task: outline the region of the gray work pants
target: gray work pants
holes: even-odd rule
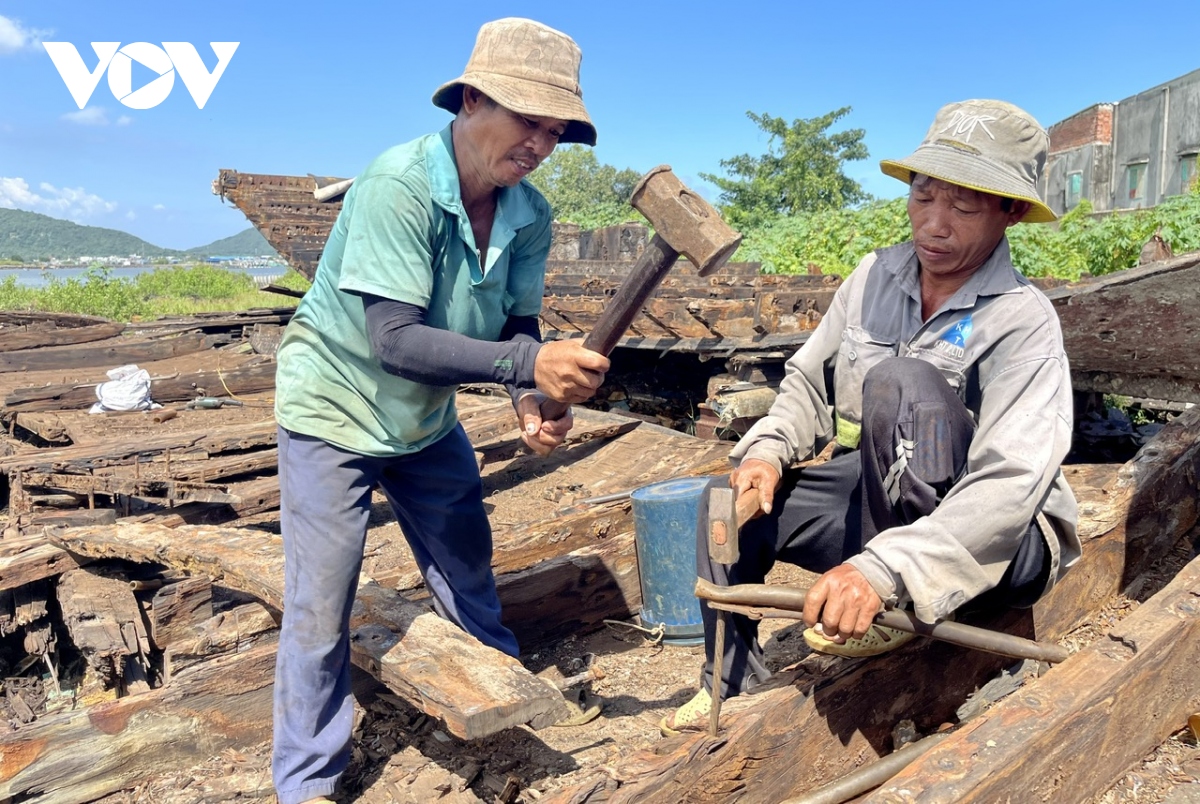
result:
[[[387,457],[365,456],[280,428],[278,437],[285,572],[284,610],[275,675],[273,777],[280,804],[295,804],[332,793],[349,760],[353,710],[350,682],[349,619],[361,568],[372,491],[377,485],[384,491],[412,549],[438,612],[487,644],[513,656],[519,655],[515,636],[500,621],[500,606],[491,567],[492,537],[482,499],[482,488],[474,453],[460,425],[447,436],[416,454]]]
[[[822,574],[862,551],[863,545],[882,530],[910,523],[930,513],[965,470],[967,454],[975,428],[968,410],[932,364],[915,358],[889,358],[871,369],[864,380],[863,426],[860,450],[840,450],[827,463],[785,472],[770,514],[750,521],[740,531],[740,558],[733,566],[717,563],[708,557],[707,500],[701,506],[701,526],[697,528],[697,575],[719,585],[763,582],[777,559]],[[1031,605],[1044,585],[1050,564],[1039,528],[1033,522],[1000,586],[975,601],[990,604]],[[771,675],[763,660],[756,621],[740,615],[731,615],[723,656],[724,697],[730,697],[766,681]],[[700,681],[711,693],[717,611],[700,601],[705,633],[706,664]],[[898,465],[897,448],[901,441],[911,444],[911,455]],[[714,479],[709,486],[728,485],[728,476]]]

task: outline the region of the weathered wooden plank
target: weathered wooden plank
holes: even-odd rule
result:
[[[160,587],[153,596],[150,608],[150,637],[155,646],[161,650],[192,634],[197,624],[213,618],[212,581],[208,576],[194,576]]]
[[[639,612],[642,600],[633,531],[623,531],[590,546],[546,560],[521,571],[498,576],[497,581],[504,621],[522,644],[541,643],[595,630],[607,619],[625,619]]]
[[[50,594],[49,582],[45,580],[38,580],[5,592],[0,599],[0,635],[6,635],[13,632],[17,627],[28,626],[45,618],[48,612],[47,602]],[[27,632],[26,639],[26,649],[28,653],[42,652],[31,648]]]
[[[39,438],[48,443],[68,445],[73,441],[67,427],[60,418],[56,412],[25,412],[16,414],[15,421],[16,425],[34,434]]]
[[[273,447],[244,454],[230,455],[201,461],[182,463],[172,468],[171,478],[180,481],[193,481],[203,483],[224,478],[276,469],[278,465],[278,449]]]
[[[676,338],[751,338],[761,333],[755,331],[757,301],[753,299],[716,299],[705,302],[685,302],[681,300],[650,298],[643,308],[650,322],[635,320],[632,332],[634,336],[658,338],[669,336]],[[581,329],[589,332],[609,304],[609,299],[600,297],[558,297],[545,303],[543,313],[550,311]],[[692,325],[699,323],[706,334],[700,334]],[[667,324],[671,328],[655,323],[656,319]],[[693,323],[684,325],[684,315]]]
[[[55,346],[17,351],[0,351],[0,372],[30,371],[122,365],[167,359],[201,351],[211,347],[202,333],[187,333],[172,337],[138,341],[119,337],[105,342],[89,343],[82,345]]]
[[[360,587],[351,615],[353,662],[430,715],[442,718],[452,732],[468,740],[484,737],[511,726],[529,722],[542,723],[548,715],[552,721],[566,713],[560,692],[548,682],[529,673],[518,661],[485,647],[444,621],[437,621],[462,636],[448,639],[425,627],[437,616],[374,583]]]
[[[765,352],[782,349],[795,352],[807,339],[810,331],[798,331],[779,334],[751,335],[735,337],[684,338],[664,337],[645,337],[634,335],[627,335],[618,342],[618,347],[652,351],[660,353],[690,353],[727,358],[738,352]],[[542,331],[546,340],[582,337],[585,333],[564,329]],[[753,319],[746,319],[742,324],[747,328],[753,328]]]
[[[173,453],[178,456],[189,451],[214,454],[274,445],[277,438],[277,426],[272,418],[260,422],[224,427],[220,429],[167,434],[114,444],[89,445],[17,454],[0,458],[0,475],[20,471],[84,474],[102,467],[152,461]]]
[[[161,336],[175,332],[198,331],[212,334],[226,332],[241,336],[244,329],[252,328],[256,325],[287,325],[295,311],[295,307],[276,307],[274,308],[259,308],[237,312],[206,312],[194,313],[179,317],[164,317],[145,322],[127,325],[126,332],[133,335]]]
[[[547,459],[528,456],[523,460],[545,472],[568,467],[572,483],[583,489],[579,496],[592,496],[629,491],[650,483],[684,476],[717,474],[728,471],[727,455],[730,447],[724,442],[696,440],[645,422],[633,430],[598,446],[589,440],[569,446]],[[633,529],[631,503],[626,499],[596,505],[571,507],[539,521],[493,522],[494,536],[493,570],[498,577],[540,566],[551,575],[562,569],[566,574],[563,580],[545,580],[547,587],[570,586],[576,570],[550,562],[566,554],[604,545],[606,540]],[[382,586],[404,590],[419,588],[423,582],[419,569],[407,553],[406,559],[372,576]],[[604,422],[628,420],[624,417],[580,410],[579,426],[585,431],[604,428]],[[503,492],[494,478],[484,477],[485,493],[490,496]],[[552,616],[553,598],[547,597],[547,609],[537,617]],[[511,467],[519,475],[523,470],[523,463]],[[559,616],[570,618],[574,613],[561,610]],[[636,607],[618,615],[636,612]],[[521,628],[514,620],[509,626]]]
[[[268,475],[263,477],[241,483],[231,484],[230,491],[238,497],[239,501],[229,506],[232,511],[239,516],[249,516],[280,508],[280,492],[278,475]]]
[[[149,649],[139,605],[126,578],[101,576],[81,567],[67,572],[59,580],[56,593],[63,619],[73,643],[80,651],[89,665],[110,688],[126,676],[126,665],[130,662],[139,662]]]
[[[672,282],[670,274],[654,294],[657,299],[703,301],[714,298],[737,299],[750,299],[760,292],[753,279],[744,279],[740,282],[719,284],[711,283],[707,279],[682,279]],[[604,281],[581,275],[548,277],[544,290],[545,302],[552,303],[554,299],[578,296],[612,298],[620,285],[620,281],[615,279]]]
[[[270,611],[259,602],[251,602],[213,615],[208,619],[181,630],[172,637],[172,641],[164,650],[164,673],[169,679],[182,670],[213,657],[229,653],[245,652],[255,645],[276,639],[277,622]]]
[[[1094,385],[1103,376],[1112,392],[1136,396],[1155,396],[1154,389],[1143,387],[1147,382],[1168,381],[1175,389],[1169,398],[1179,401],[1200,401],[1200,322],[1195,314],[1195,289],[1200,269],[1200,254],[1194,253],[1049,290],[1047,294],[1058,313],[1073,374],[1090,373]]]
[[[47,326],[43,320],[24,326],[5,325],[0,330],[0,352],[6,352],[93,342],[113,337],[118,335],[127,327],[124,323],[94,319],[97,323],[80,326]]]
[[[533,676],[515,659],[483,645],[451,623],[389,591],[370,584],[359,590],[352,639],[354,661],[420,709],[444,720],[451,732],[471,740],[536,719],[562,706],[562,696],[554,686]],[[205,573],[229,587],[248,592],[272,607],[281,610],[284,572],[281,539],[254,531],[191,526],[175,528],[121,524],[105,529],[68,529],[47,534],[54,542],[81,554],[165,563],[191,573]]]
[[[42,528],[47,527],[97,526],[114,524],[117,519],[117,513],[115,509],[100,508],[96,509],[77,508],[73,510],[35,511],[20,515],[18,523],[23,532],[36,532],[40,534]]]
[[[641,425],[641,421],[627,417],[616,417],[623,421],[592,426],[574,427],[558,450],[562,455],[568,452],[571,447],[583,444],[595,445],[606,440],[618,438]],[[498,434],[506,434],[507,438],[473,441],[476,453],[484,463],[508,460],[525,450],[520,431],[515,429],[509,430],[501,430]]]
[[[28,541],[25,548],[10,555],[0,556],[0,591],[15,588],[37,580],[52,577],[79,566],[74,557],[61,548],[38,539]]]
[[[274,389],[275,364],[271,361],[221,371],[202,371],[152,380],[151,395],[155,402],[163,403],[196,398],[199,389],[215,393],[221,390],[230,394],[248,394]],[[16,388],[4,399],[4,408],[9,411],[37,411],[89,408],[96,400],[94,385],[63,384]]]
[[[15,732],[0,737],[0,798],[13,797],[30,804],[72,804],[95,800],[120,789],[130,787],[156,773],[186,768],[220,754],[225,748],[249,746],[270,738],[275,645],[266,643],[243,653],[217,657],[176,676],[170,685],[146,693],[41,719]]]
[[[932,731],[955,716],[955,710],[980,683],[1002,666],[1005,659],[920,639],[888,655],[856,664],[835,660],[835,666],[851,668],[835,678],[806,672],[809,659],[796,671],[781,676],[779,688],[727,702],[719,739],[693,733],[623,761],[603,780],[589,780],[548,798],[554,802],[721,802],[782,800],[827,782],[891,750],[891,727],[901,719],[913,719],[921,731]],[[1081,501],[1084,558],[1033,611],[1012,610],[964,617],[966,622],[1041,640],[1058,639],[1103,603],[1129,573],[1144,567],[1163,544],[1175,542],[1195,524],[1194,516],[1160,517],[1160,526],[1174,529],[1170,536],[1131,526],[1138,509],[1135,501],[1160,499],[1161,490],[1195,485],[1197,475],[1190,459],[1200,438],[1200,411],[1190,411],[1170,424],[1121,470],[1122,482],[1099,490],[1090,475],[1077,491]]]
[[[604,278],[614,277],[619,280],[627,276],[636,261],[632,260],[582,259],[576,260],[547,260],[547,274],[552,276],[560,273],[581,272]],[[758,276],[761,263],[751,262],[729,262],[720,267],[715,275],[726,277],[733,276]],[[697,277],[697,273],[694,266],[685,258],[681,258],[672,269],[672,275]]]
[[[918,802],[1085,801],[1107,789],[1132,765],[1141,760],[1200,708],[1200,561],[1196,558],[1166,587],[1131,613],[1112,631],[1027,688],[1001,702],[984,717],[968,723],[865,800],[874,803]]]
[[[238,503],[241,499],[218,487],[170,479],[138,478],[121,477],[112,475],[83,475],[37,472],[23,473],[24,482],[27,487],[35,487],[65,491],[78,494],[91,494],[122,495],[164,499],[182,502],[190,501],[224,503]]]

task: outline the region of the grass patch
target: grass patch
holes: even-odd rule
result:
[[[32,288],[19,285],[14,276],[0,281],[0,309],[71,313],[100,316],[120,321],[126,321],[209,312],[237,312],[256,308],[295,306],[298,300],[276,294],[259,291],[250,275],[210,265],[159,267],[128,279],[114,278],[106,268],[91,269],[83,277],[64,279],[52,277],[44,288]],[[310,283],[294,271],[290,270],[275,283],[299,290],[306,290]]]

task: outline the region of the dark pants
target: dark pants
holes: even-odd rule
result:
[[[865,377],[862,436],[859,450],[839,449],[827,463],[784,472],[771,514],[749,521],[740,532],[740,560],[729,566],[709,559],[706,521],[697,530],[698,575],[718,585],[763,583],[777,559],[822,574],[862,551],[864,543],[888,528],[911,523],[932,512],[964,470],[975,427],[968,410],[932,364],[914,358],[891,358],[872,368]],[[758,640],[758,622],[741,615],[731,615],[723,658],[724,698],[752,688],[770,678]],[[996,604],[1031,605],[1044,586],[1049,563],[1039,528],[1033,522],[999,587],[977,600]],[[700,601],[705,630],[706,665],[702,677],[703,686],[711,691],[717,611]],[[710,486],[728,485],[728,477],[714,478]]]
[[[472,448],[461,426],[416,454],[377,458],[347,451],[315,438],[279,429],[281,513],[285,559],[284,606],[275,677],[273,775],[280,804],[292,804],[331,795],[349,760],[353,710],[350,682],[349,619],[360,572],[372,492],[377,485],[384,491],[411,547],[439,613],[490,646],[516,657],[519,648],[511,631],[500,622],[500,606],[491,566],[492,538],[482,499],[482,487]]]

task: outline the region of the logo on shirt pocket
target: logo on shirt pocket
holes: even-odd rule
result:
[[[965,347],[973,328],[972,315],[968,313],[958,321],[944,334],[937,341],[934,346],[935,350],[946,356],[961,360],[965,357]]]

